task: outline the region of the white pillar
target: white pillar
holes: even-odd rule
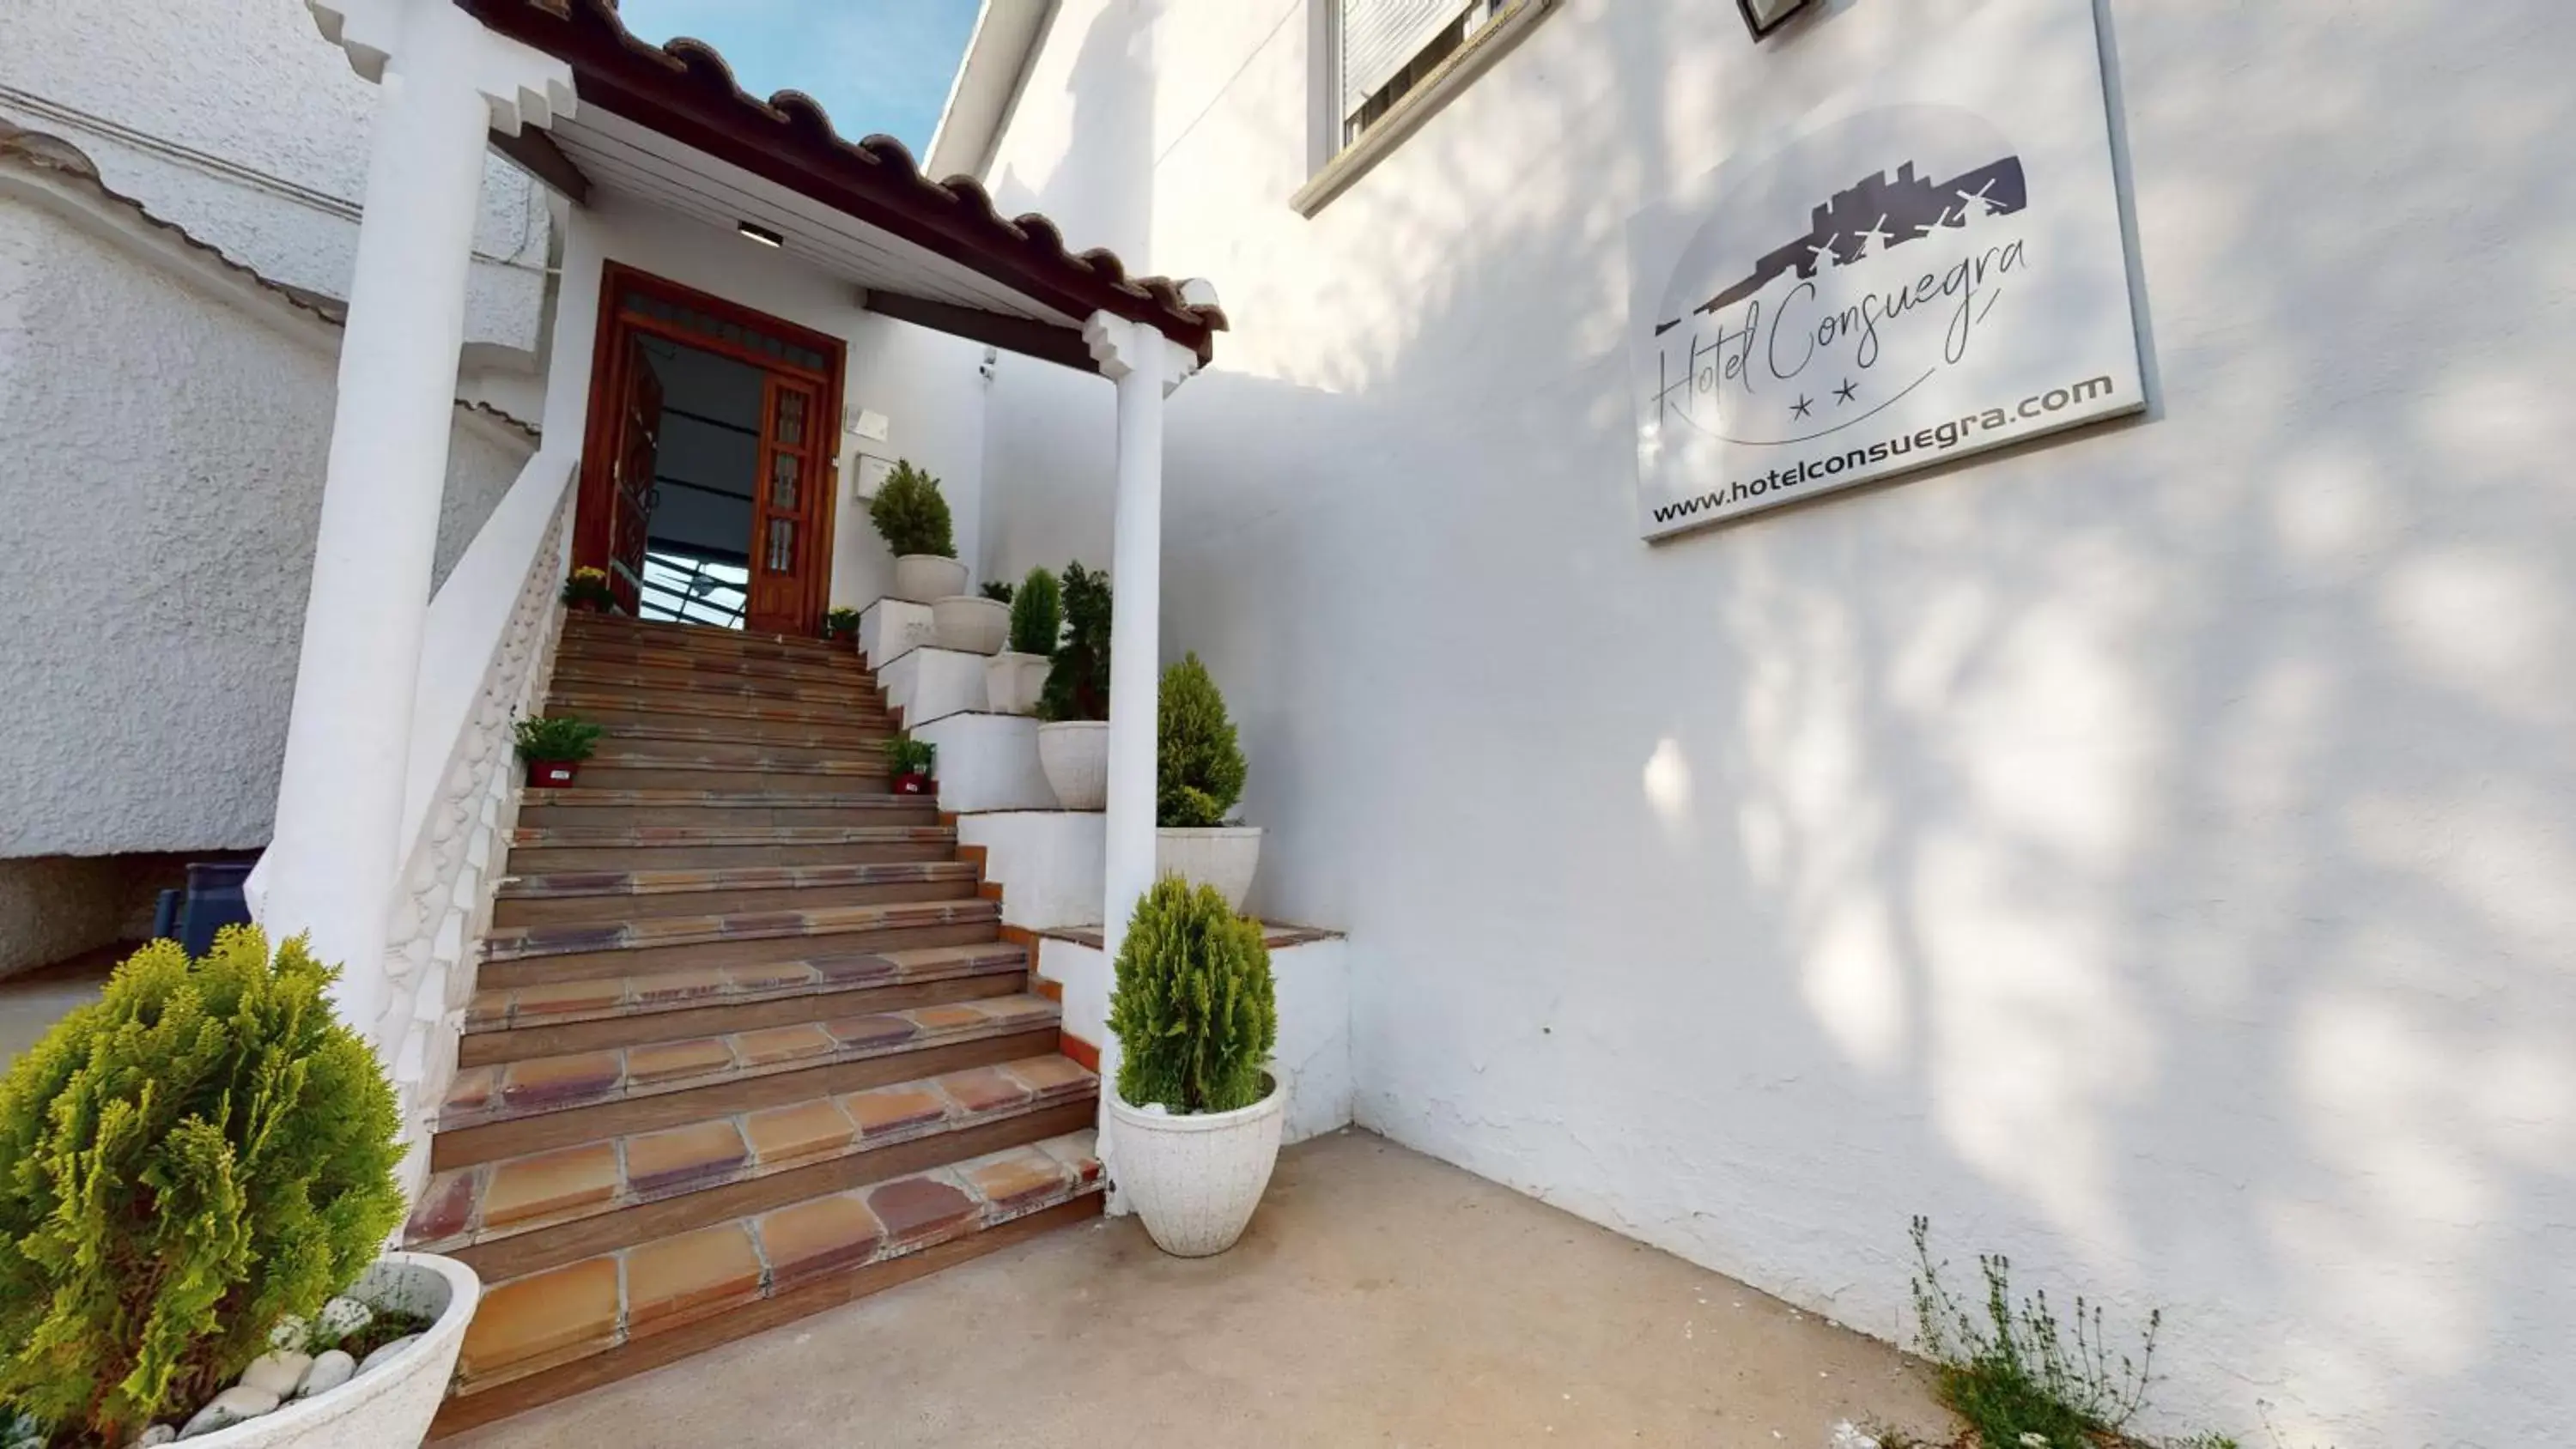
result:
[[[489,58],[482,27],[445,0],[410,0],[381,12],[400,32],[385,61],[339,367],[335,414],[272,845],[261,865],[260,918],[274,939],[309,931],[317,957],[344,967],[334,1000],[344,1020],[386,1046],[384,949],[405,844],[400,836],[419,658],[445,477],[471,258],[492,109],[476,74]]]

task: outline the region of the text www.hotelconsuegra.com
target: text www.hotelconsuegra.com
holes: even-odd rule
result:
[[[1651,508],[1656,523],[1671,522],[1819,481],[1918,452],[1939,453],[1954,450],[1986,433],[2016,430],[2066,409],[2115,395],[2118,386],[2112,377],[2100,376],[2031,396],[2010,408],[1993,408],[1892,438],[1734,482],[1722,488]]]

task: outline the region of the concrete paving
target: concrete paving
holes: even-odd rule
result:
[[[136,947],[129,943],[82,954],[74,959],[0,980],[0,1069],[41,1039],[62,1016],[79,1006],[97,1000],[115,966]]]
[[[1089,1223],[457,1439],[454,1449],[535,1449],[539,1446],[700,1449],[716,1446],[1028,1446],[1343,1446],[1667,1445],[1711,1449],[1822,1449],[1836,1420],[1873,1417],[1926,1435],[1945,1423],[1914,1364],[1886,1346],[1377,1137],[1352,1131],[1289,1150],[1247,1238],[1226,1256],[1192,1263],[1160,1255],[1133,1219]]]

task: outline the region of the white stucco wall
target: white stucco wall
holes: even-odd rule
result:
[[[1874,1333],[1904,1335],[1907,1216],[1927,1212],[1952,1256],[2008,1250],[2027,1285],[2090,1292],[2123,1321],[2165,1308],[2156,1428],[2208,1425],[2256,1436],[2259,1399],[2292,1443],[2512,1446],[2565,1439],[2564,1347],[2576,1332],[2576,675],[2575,419],[2554,394],[2576,370],[2576,193],[2565,180],[2576,12],[2537,3],[2247,7],[2230,0],[2107,0],[2115,105],[2131,175],[2156,411],[2148,419],[1648,549],[1637,541],[1623,357],[1624,221],[1651,198],[1938,33],[1973,0],[1838,0],[1796,34],[1755,49],[1727,5],[1567,0],[1492,70],[1311,222],[1285,204],[1307,173],[1308,0],[1208,6],[1065,0],[991,171],[1004,211],[1037,208],[1141,270],[1213,277],[1237,328],[1171,405],[1163,654],[1197,649],[1226,690],[1253,765],[1245,815],[1270,829],[1256,906],[1349,932],[1362,1123]],[[1111,410],[1099,383],[1012,357],[992,392],[986,563],[1002,573],[1107,554]]]
[[[847,342],[845,416],[868,408],[889,418],[887,440],[865,445],[870,452],[912,460],[939,478],[952,511],[954,540],[971,570],[981,555],[983,428],[979,407],[981,347],[865,312],[857,285],[743,238],[632,199],[595,191],[593,204],[570,215],[547,385],[547,427],[561,437],[583,436],[603,266],[613,260]],[[891,579],[892,559],[844,476],[835,505],[832,602],[857,607],[873,601]]]
[[[29,201],[0,198],[0,518],[6,519],[0,593],[11,605],[0,653],[0,858],[250,848],[267,842],[311,562],[332,407],[336,331],[278,326],[198,288],[153,259],[160,240],[130,250]],[[461,417],[455,432],[439,553],[441,575],[534,447]]]
[[[323,39],[302,0],[157,0],[147,11],[83,0],[10,0],[0,26],[0,117],[70,140],[97,162],[107,183],[279,282],[344,299],[353,264],[377,87],[354,74],[342,50]],[[533,357],[537,348],[550,225],[542,189],[496,155],[488,161],[469,297],[467,340]]]

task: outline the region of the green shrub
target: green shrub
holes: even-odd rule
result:
[[[939,481],[905,460],[898,462],[881,484],[870,506],[870,520],[895,555],[932,555],[955,558],[949,505],[941,494]]]
[[[598,725],[567,715],[520,719],[515,726],[515,749],[522,760],[555,762],[587,760],[592,755],[604,729]]]
[[[859,632],[862,611],[846,607],[836,607],[829,610],[824,618],[823,633],[826,639],[837,640],[854,636]]]
[[[605,569],[597,567],[581,567],[573,570],[566,580],[560,595],[563,602],[573,606],[594,606],[604,609],[615,606],[616,599],[609,575]]]
[[[1033,568],[1022,582],[1012,603],[1008,646],[1013,652],[1049,657],[1054,653],[1063,627],[1062,597],[1055,575],[1043,568]]]
[[[271,956],[258,930],[236,926],[220,933],[210,954],[193,964],[173,941],[154,942],[121,965],[98,1003],[73,1011],[0,1079],[0,1348],[0,1399],[74,1441],[124,1446],[154,1419],[194,1410],[265,1350],[269,1329],[286,1314],[310,1316],[368,1267],[403,1216],[395,1099],[369,1046],[334,1018],[323,994],[336,971],[313,960],[300,936]]]
[[[985,582],[979,587],[983,598],[1008,605],[1013,602],[1014,586],[1007,582],[995,580]]]
[[[1216,890],[1167,875],[1137,905],[1117,960],[1108,1022],[1124,1049],[1116,1090],[1131,1105],[1162,1104],[1175,1113],[1218,1113],[1250,1106],[1266,1096],[1265,1070],[1278,1034],[1273,982],[1261,925],[1236,914]]]
[[[1157,825],[1180,828],[1220,826],[1241,795],[1247,767],[1220,691],[1194,652],[1164,672],[1159,691]]]
[[[1062,601],[1066,624],[1065,638],[1057,648],[1039,703],[1039,716],[1046,721],[1106,721],[1109,707],[1113,599],[1108,575],[1085,569],[1077,560],[1069,565],[1062,578]]]
[[[1917,1216],[1910,1229],[1918,1265],[1911,1289],[1923,1347],[1934,1365],[1936,1396],[1970,1425],[1986,1445],[2017,1446],[2042,1441],[2051,1449],[2095,1449],[2098,1436],[2114,1436],[2143,1407],[2161,1315],[2151,1313],[2137,1360],[2109,1353],[2101,1310],[2077,1298],[2071,1330],[2054,1316],[2044,1292],[2014,1304],[2009,1285],[2009,1260],[1999,1255],[1979,1257],[1985,1300],[1973,1310],[1951,1295],[1928,1248],[1929,1220]]]
[[[935,767],[936,747],[930,743],[914,739],[907,732],[890,739],[884,749],[890,775],[898,777],[909,774],[931,775]]]

